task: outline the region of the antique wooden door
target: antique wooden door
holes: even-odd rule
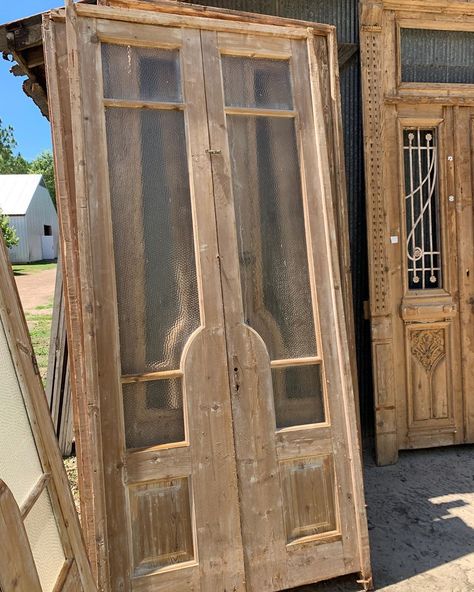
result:
[[[407,434],[402,446],[410,448],[457,443],[464,441],[461,368],[460,309],[458,278],[458,246],[456,206],[456,180],[455,169],[459,153],[455,146],[453,109],[447,107],[403,104],[397,108],[397,133],[400,162],[400,190],[399,211],[401,223],[400,243],[400,293],[399,312],[401,321],[396,355],[405,352],[407,382],[405,391],[399,388],[397,405],[400,435]]]
[[[368,586],[370,578],[360,462],[338,273],[327,156],[311,31],[304,28],[215,23],[209,20],[153,15],[77,6],[67,18],[79,239],[88,383],[100,393],[100,433],[103,463],[109,590],[273,591],[358,571]]]
[[[202,31],[202,39],[221,268],[237,464],[243,544],[248,590],[277,590],[324,578],[338,570],[336,557],[357,563],[357,513],[352,497],[339,494],[350,490],[352,477],[344,459],[351,455],[347,440],[342,439],[346,381],[341,373],[342,354],[334,296],[334,236],[330,236],[330,201],[325,201],[324,172],[327,168],[327,155],[320,143],[322,132],[320,98],[312,96],[311,75],[317,69],[308,40]]]
[[[472,5],[465,13],[466,3],[449,2],[441,15],[430,11],[429,3],[423,6],[400,0],[396,7],[388,2],[363,2],[361,15],[367,195],[371,278],[371,308],[375,401],[377,457],[380,464],[395,462],[400,449],[447,445],[474,441],[474,385],[472,304],[474,300],[474,267],[472,192],[472,109],[474,97],[474,77],[470,59],[474,46]],[[459,19],[459,9],[466,16],[466,21]]]

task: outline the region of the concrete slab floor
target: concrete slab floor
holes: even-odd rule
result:
[[[474,592],[474,446],[461,446],[401,452],[398,464],[386,467],[376,467],[371,456],[367,455],[365,459],[365,477],[366,499],[368,506],[369,530],[375,589],[380,592]],[[298,592],[355,592],[359,590],[352,577],[305,587],[298,588]]]

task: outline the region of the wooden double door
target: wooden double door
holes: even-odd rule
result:
[[[369,579],[366,524],[348,355],[339,285],[326,144],[311,32],[304,28],[228,23],[166,15],[155,15],[79,6],[71,8],[66,24],[70,71],[77,211],[88,384],[100,393],[99,423],[102,452],[108,580],[102,584],[112,590],[274,591],[355,571]]]

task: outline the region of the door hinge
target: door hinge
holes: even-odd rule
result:
[[[29,356],[32,362],[35,374],[39,376],[40,374],[39,368],[35,355],[32,350],[20,342],[17,342],[17,346],[21,351]]]
[[[216,155],[221,154],[221,150],[219,149],[206,149],[206,153],[212,155]]]

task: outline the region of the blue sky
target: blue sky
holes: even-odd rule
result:
[[[51,148],[51,139],[49,123],[36,106],[22,91],[22,78],[14,77],[9,71],[12,64],[2,59],[0,54],[0,115],[3,125],[12,125],[18,145],[18,149],[24,157],[30,160],[44,150]],[[64,5],[63,0],[0,0],[0,24],[2,24]]]

